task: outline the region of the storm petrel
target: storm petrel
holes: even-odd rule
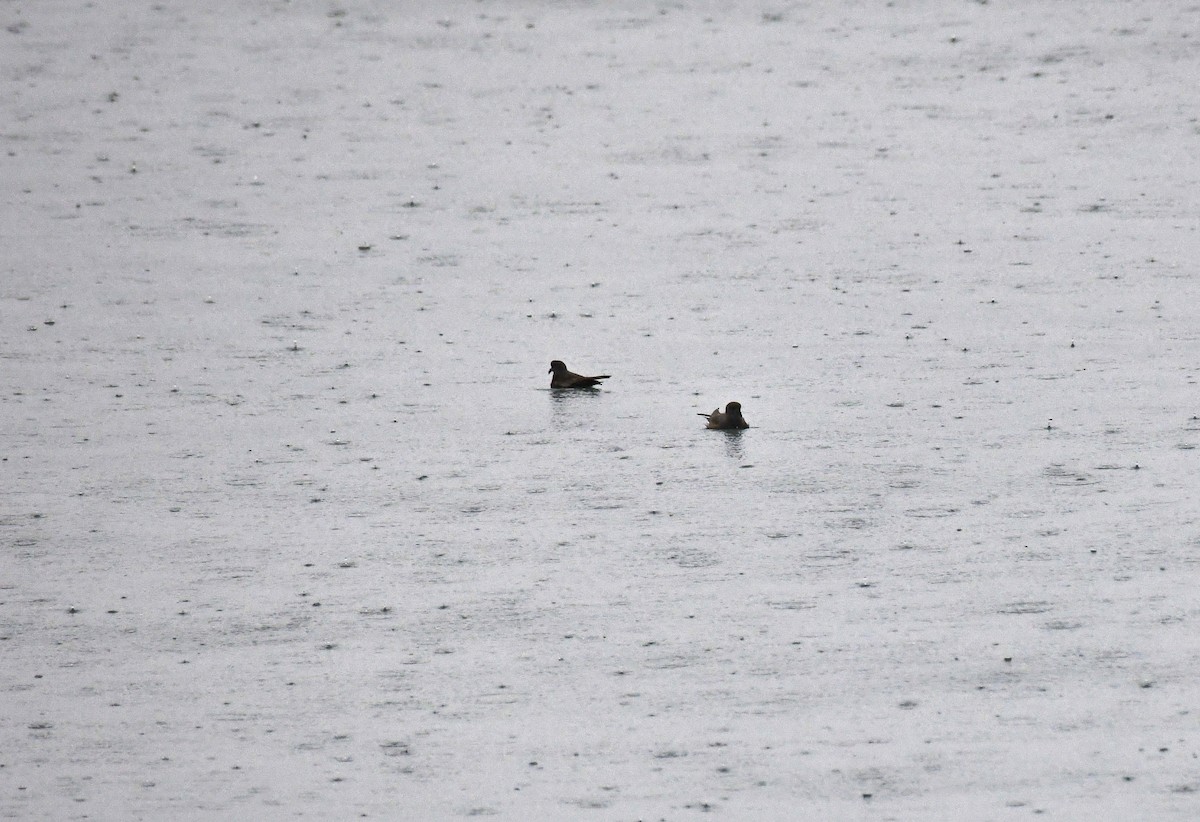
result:
[[[558,389],[578,389],[591,388],[600,384],[601,380],[608,379],[611,375],[585,376],[571,372],[561,360],[552,360],[548,374],[552,372],[551,388]]]
[[[740,402],[733,401],[728,403],[724,412],[720,411],[719,407],[710,414],[698,414],[708,419],[706,428],[724,430],[745,429],[749,426],[742,416]]]

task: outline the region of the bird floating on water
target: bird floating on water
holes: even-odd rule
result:
[[[549,373],[553,374],[551,381],[551,389],[579,389],[592,388],[600,384],[601,380],[608,379],[611,375],[586,376],[574,373],[568,370],[564,362],[560,360],[553,360],[550,365]]]
[[[733,401],[728,403],[723,413],[719,407],[710,414],[698,414],[708,419],[706,428],[720,430],[737,430],[749,428],[748,424],[742,416],[740,402]]]

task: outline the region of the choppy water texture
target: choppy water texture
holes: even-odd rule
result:
[[[1181,3],[674,4],[608,3],[220,3],[8,5],[0,10],[4,259],[0,287],[0,650],[0,816],[27,819],[399,818],[727,819],[1194,819],[1200,790],[1197,445],[1197,67],[1200,11]],[[550,392],[552,359],[613,378],[595,392]],[[706,431],[699,416],[736,398],[753,428],[737,433]]]

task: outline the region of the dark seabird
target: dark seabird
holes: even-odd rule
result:
[[[569,371],[561,360],[552,360],[548,374],[552,372],[551,388],[558,389],[576,389],[591,388],[600,384],[601,380],[608,379],[611,375],[584,376]]]
[[[750,428],[748,424],[744,419],[741,412],[741,404],[735,401],[727,404],[725,411],[721,412],[719,407],[710,414],[698,414],[707,418],[708,422],[706,428],[711,429],[729,430]]]

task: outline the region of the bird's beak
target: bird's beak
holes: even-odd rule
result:
[[[548,371],[547,373],[551,373],[553,372],[553,368],[551,367]]]

